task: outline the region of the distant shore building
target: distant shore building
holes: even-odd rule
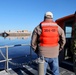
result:
[[[30,32],[27,30],[19,30],[16,32]]]
[[[22,32],[28,32],[28,30],[22,30]]]
[[[30,36],[31,34],[32,33],[27,30],[19,30],[17,31],[10,31],[4,32],[2,33],[3,37],[5,35],[9,36],[7,35],[12,36]]]

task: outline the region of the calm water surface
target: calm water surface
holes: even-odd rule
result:
[[[30,44],[31,36],[24,36],[26,37],[22,36],[17,36],[19,37],[15,36],[17,37],[13,36],[14,37],[10,36],[9,36],[5,38],[0,36],[0,46],[10,45],[23,44]]]
[[[24,63],[30,61],[30,46],[14,46],[16,47],[8,48],[8,53],[9,53],[8,57],[11,58],[13,58],[12,62],[19,63]],[[16,36],[12,37],[7,37],[5,38],[0,36],[0,47],[3,46],[9,45],[8,46],[12,45],[25,44],[30,44],[31,38],[31,36],[24,36],[26,37],[22,36],[20,36],[16,37],[18,36],[14,37]],[[31,48],[32,54],[32,59],[35,59],[37,56],[33,51]],[[5,48],[1,48],[0,50],[2,51],[5,56],[6,56],[6,49]],[[0,63],[0,69],[4,69],[5,67],[4,68],[5,63]],[[3,56],[2,56],[0,52],[0,60],[4,60]],[[9,67],[15,68],[17,66],[12,66],[11,63]],[[27,59],[28,59],[28,60],[27,61]]]

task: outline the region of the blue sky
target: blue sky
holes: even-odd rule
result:
[[[43,21],[44,16],[45,12],[50,11],[53,13],[54,17],[54,21],[59,18],[72,14],[76,11],[76,0],[0,0],[0,33],[1,31],[16,30],[14,31],[20,30],[24,30],[33,31],[34,28],[42,21]]]

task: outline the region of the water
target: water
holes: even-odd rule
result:
[[[23,43],[26,44],[30,44],[31,36],[20,37],[22,36],[19,37],[15,36],[17,37],[13,36],[15,37],[9,37],[9,36],[5,38],[4,37],[0,37],[0,46],[10,45],[23,44]]]
[[[32,51],[32,60],[35,59],[36,59],[37,55],[34,53],[32,49],[30,50],[30,46],[18,46],[14,47],[8,48],[8,55],[9,53],[8,57],[11,58],[13,58],[12,62],[20,64],[23,63],[30,61],[30,54],[31,52],[30,51]],[[31,36],[24,36],[26,37],[22,36],[16,37],[18,36],[14,37],[16,36],[12,37],[7,37],[5,38],[0,36],[0,47],[3,46],[9,45],[8,46],[12,45],[25,44],[30,44],[31,38]],[[5,67],[5,63],[0,63],[0,69],[4,69]],[[1,50],[6,57],[6,49],[5,48],[1,48]],[[9,67],[14,68],[18,67],[17,66],[13,66],[10,64],[9,63]],[[4,60],[4,59],[0,53],[0,60]]]

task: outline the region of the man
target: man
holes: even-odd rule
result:
[[[41,22],[34,30],[32,34],[32,36],[31,45],[33,49],[39,56],[43,56],[45,61],[44,66],[44,74],[46,75],[47,67],[49,63],[50,68],[52,71],[52,75],[59,75],[59,68],[58,59],[59,51],[62,50],[65,44],[66,39],[65,41],[65,35],[63,29],[59,26],[53,21],[53,14],[50,12],[46,12],[44,16],[44,21]]]

